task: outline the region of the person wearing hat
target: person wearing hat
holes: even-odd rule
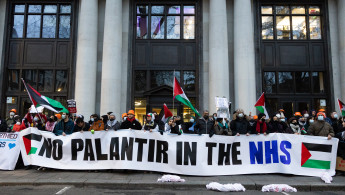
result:
[[[299,123],[298,122],[297,118],[295,117],[291,117],[289,120],[289,126],[291,130],[294,134],[296,134],[300,135],[301,133],[301,127]]]
[[[16,122],[14,118],[15,115],[17,111],[15,110],[17,109],[11,109],[9,112],[9,117],[6,118],[6,123],[9,129],[10,128],[11,128]]]
[[[145,124],[143,125],[142,130],[147,131],[153,132],[152,131],[158,132],[159,128],[158,130],[158,126],[157,123],[153,120],[152,119],[153,115],[152,113],[148,113],[146,116]]]
[[[74,127],[74,132],[79,132],[83,133],[84,131],[88,131],[90,128],[90,124],[88,124],[88,123],[84,121],[84,117],[82,115],[78,115],[76,121],[76,123]]]
[[[331,119],[326,116],[326,110],[324,109],[319,109],[319,112],[324,113],[325,117],[324,120],[331,125],[332,125],[332,123]]]
[[[100,118],[98,114],[93,114],[91,118],[91,122],[93,120],[92,126],[90,123],[90,127],[89,130],[92,131],[90,130],[98,131],[105,130],[105,126],[103,120],[101,119]]]
[[[331,125],[325,121],[326,116],[325,113],[321,112],[318,112],[317,115],[316,121],[310,125],[309,130],[308,128],[308,133],[309,135],[320,136],[328,137],[328,139],[332,139],[330,138],[334,137],[334,133],[333,129]]]
[[[268,124],[268,132],[271,133],[285,133],[284,127],[281,122],[280,119],[280,114],[275,114],[277,115],[274,115]]]
[[[53,133],[57,135],[61,135],[65,136],[73,133],[74,131],[74,123],[69,117],[69,113],[62,113],[61,117],[62,119],[55,125]]]
[[[141,130],[142,128],[141,124],[137,121],[135,117],[135,113],[134,110],[129,110],[127,114],[127,117],[125,121],[123,121],[120,127],[120,129],[128,129],[133,130],[131,129],[137,130]]]
[[[262,134],[267,135],[267,131],[268,133],[267,129],[266,116],[264,113],[260,113],[258,116],[258,119],[255,126],[256,133],[259,135]]]
[[[237,109],[236,112],[233,117],[234,117],[230,124],[230,130],[232,131],[232,135],[237,136],[243,135],[247,135],[247,137],[250,133],[250,128],[248,120],[247,122],[247,117],[244,113],[244,110],[242,109]]]
[[[116,119],[115,115],[114,114],[110,114],[109,117],[109,119],[106,124],[105,130],[115,130],[115,131],[119,129],[120,129],[120,124]]]
[[[121,116],[122,120],[121,123],[125,121],[126,121],[127,117],[128,117],[127,113],[123,113]]]

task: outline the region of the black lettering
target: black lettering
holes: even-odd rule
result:
[[[240,142],[234,142],[232,146],[232,164],[235,165],[241,165],[242,163],[242,161],[238,159],[238,155],[240,155],[240,150],[239,152],[238,147],[240,147]]]
[[[155,145],[155,140],[151,139],[149,141],[148,157],[148,162],[154,162]]]
[[[92,144],[92,140],[90,139],[85,139],[85,144],[84,157],[84,161],[88,161],[90,158],[90,161],[95,161],[95,158]]]
[[[110,148],[110,152],[109,159],[112,160],[113,160],[115,156],[115,160],[120,160],[119,153],[119,139],[118,137],[114,137],[112,138],[111,139]]]
[[[206,147],[208,147],[208,165],[212,165],[212,158],[213,152],[213,148],[217,146],[217,143],[210,142],[206,142]]]
[[[182,142],[177,142],[176,155],[176,164],[178,165],[182,165]]]
[[[162,159],[162,155],[163,157],[163,163],[168,163],[168,153],[167,155],[168,147],[168,142],[166,141],[161,141],[157,140],[157,147],[156,162],[161,163]]]
[[[41,156],[45,155],[43,154],[46,153],[46,158],[51,158],[52,146],[51,142],[51,138],[48,138],[48,140],[44,138],[44,141],[42,146],[38,155]]]
[[[62,152],[62,147],[63,143],[62,140],[56,139],[58,140],[54,140],[52,144],[53,146],[53,159],[56,160],[61,160],[62,158],[63,153]]]
[[[138,145],[137,160],[138,162],[142,162],[143,152],[143,144],[147,144],[147,139],[136,138],[135,141],[136,143],[137,141]]]
[[[226,144],[227,146],[226,151],[224,151],[225,149],[225,144],[221,143],[219,145],[218,163],[218,165],[224,165],[224,157],[225,159],[225,165],[230,165],[230,154],[231,144]]]
[[[84,143],[82,139],[72,139],[71,144],[71,148],[72,160],[77,160],[77,154],[78,152],[83,150],[84,146]]]
[[[190,147],[189,142],[184,142],[184,165],[188,165],[190,159],[191,165],[195,166],[196,165],[197,151],[197,142],[192,142],[192,150]]]
[[[103,154],[102,151],[101,140],[102,139],[98,138],[96,139],[95,140],[95,144],[96,150],[97,160],[107,160],[107,154]]]
[[[132,161],[133,149],[133,144],[134,138],[129,138],[129,144],[127,138],[128,137],[123,137],[122,139],[121,156],[121,160],[125,160],[125,156],[127,156],[127,160]]]

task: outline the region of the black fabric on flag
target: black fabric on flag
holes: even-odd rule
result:
[[[326,152],[331,153],[332,149],[332,145],[319,144],[307,143],[303,143],[307,149],[311,151]]]

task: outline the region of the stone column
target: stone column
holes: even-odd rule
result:
[[[337,87],[341,88],[341,97],[338,97],[344,101],[345,97],[345,85],[344,87],[345,79],[345,36],[344,38],[345,30],[345,19],[344,21],[345,15],[345,0],[338,0],[338,32],[339,40],[338,38],[339,56],[339,60],[340,78],[340,82],[342,83],[336,84],[338,83],[334,83],[334,90],[337,90]]]
[[[215,101],[216,96],[229,98],[229,70],[228,47],[227,19],[226,6],[226,0],[210,0],[209,23],[209,109],[210,113],[216,112]]]
[[[122,0],[106,0],[105,16],[103,49],[102,72],[101,95],[101,114],[104,114],[110,111],[114,112],[117,118],[120,119],[121,99],[121,85],[122,55]]]
[[[97,60],[97,43],[98,9],[98,0],[81,0],[80,4],[79,19],[77,50],[76,72],[75,87],[75,97],[77,104],[77,109],[78,113],[83,114],[86,119],[95,112],[96,90],[96,82]]]
[[[235,109],[240,108],[244,109],[245,113],[254,112],[254,105],[256,101],[255,59],[254,46],[254,33],[252,9],[251,0],[234,0],[234,83]]]

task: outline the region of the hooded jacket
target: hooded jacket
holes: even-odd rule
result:
[[[317,136],[321,136],[328,137],[326,136],[331,135],[333,138],[335,135],[332,127],[328,122],[324,121],[321,121],[317,120],[312,124],[311,124],[308,130],[308,134],[311,135]]]
[[[211,119],[206,120],[203,118],[199,118],[195,126],[195,129],[198,134],[208,134],[213,135],[214,133],[214,121],[210,120]]]
[[[250,133],[250,127],[249,123],[246,118],[247,118],[245,114],[244,117],[240,118],[238,115],[238,113],[237,112],[234,116],[234,120],[231,121],[230,126],[231,132],[232,130],[232,135],[236,135],[237,133],[241,134],[245,134]]]

